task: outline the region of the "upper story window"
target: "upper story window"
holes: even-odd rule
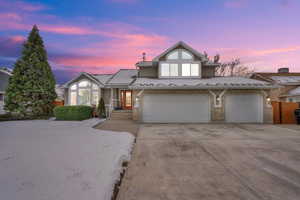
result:
[[[182,50],[181,53],[181,58],[184,59],[192,60],[193,59],[193,55],[184,50]]]
[[[176,63],[162,63],[161,66],[161,76],[165,76],[170,77],[178,76],[179,75],[178,72],[178,64]]]
[[[172,60],[179,59],[179,51],[177,50],[175,51],[174,51],[167,55],[166,59],[168,60]]]
[[[183,63],[182,66],[182,76],[199,76],[199,64]]]
[[[160,77],[177,78],[200,77],[201,67],[201,62],[196,60],[194,60],[194,58],[193,54],[183,49],[177,49],[167,54],[166,59],[165,61],[161,61],[160,64]]]
[[[181,60],[179,59],[188,60],[193,60],[193,55],[187,51],[182,49],[177,49],[179,50],[175,50],[171,52],[166,56],[166,60]]]

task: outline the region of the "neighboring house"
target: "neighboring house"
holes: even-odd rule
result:
[[[279,70],[278,68],[278,73],[263,73],[265,72],[253,73],[251,76],[251,78],[268,82],[282,86],[271,90],[270,95],[270,97],[272,101],[290,102],[300,102],[300,73],[291,73],[289,72],[289,68],[280,68]]]
[[[4,105],[5,91],[8,85],[9,79],[9,78],[12,74],[12,72],[6,69],[0,69],[0,114],[4,114],[5,113],[4,109]]]
[[[121,69],[115,74],[100,74],[96,75],[87,73],[82,73],[72,80],[65,84],[65,103],[72,105],[85,104],[89,105],[93,104],[97,104],[99,98],[102,96],[109,109],[109,113],[113,110],[131,110],[133,119],[141,122],[152,123],[198,123],[217,122],[240,123],[271,123],[273,118],[272,115],[272,108],[269,101],[269,90],[276,87],[273,84],[263,81],[239,77],[215,77],[215,68],[220,64],[209,61],[207,57],[192,48],[183,42],[179,42],[174,45],[156,57],[151,61],[143,61],[136,63],[137,69]]]
[[[65,92],[64,94],[64,88],[58,84],[56,84],[55,87],[55,91],[57,95],[56,101],[63,101],[65,97],[64,96]]]

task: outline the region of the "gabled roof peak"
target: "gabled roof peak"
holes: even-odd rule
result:
[[[167,49],[162,53],[154,58],[153,61],[159,61],[159,59],[167,54],[178,47],[181,46],[192,53],[196,56],[200,58],[200,59],[204,61],[208,61],[208,59],[201,53],[194,49],[190,46],[184,42],[183,41],[179,41],[173,45],[169,48]]]

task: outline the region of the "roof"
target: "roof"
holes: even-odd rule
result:
[[[114,75],[112,74],[92,74],[93,78],[94,77],[103,84],[107,84],[105,83]]]
[[[141,61],[137,63],[136,62],[136,66],[141,67],[152,67],[154,62],[150,61]]]
[[[0,72],[0,91],[3,92],[6,90],[7,86],[8,86],[9,78],[12,74],[9,73],[9,72],[2,70],[0,70],[1,74]]]
[[[300,86],[296,88],[289,91],[288,94],[291,95],[300,95]]]
[[[216,78],[198,79],[161,79],[141,78],[137,78],[135,82],[130,85],[129,88],[134,89],[264,89],[275,88],[279,87],[268,82],[262,81],[241,77],[214,77]]]
[[[270,78],[276,82],[276,83],[284,85],[300,85],[300,76],[271,76]]]
[[[120,69],[117,73],[112,76],[110,80],[105,84],[110,85],[128,85],[134,81],[137,75],[138,71],[139,70],[133,69]]]
[[[12,76],[12,71],[6,68],[2,69],[0,69],[0,72],[4,73],[10,76]]]
[[[159,61],[159,59],[167,54],[173,50],[180,46],[184,48],[198,57],[203,61],[208,61],[208,59],[204,56],[206,55],[201,54],[201,53],[194,49],[193,48],[182,41],[180,41],[178,42],[169,48],[159,55],[155,57],[152,61],[157,61],[155,62]]]
[[[105,83],[100,82],[100,80],[99,80],[91,74],[84,72],[81,73],[77,76],[66,83],[61,87],[63,87],[68,88],[71,83],[72,83],[82,76],[84,76],[89,79],[94,81],[95,82],[100,85],[104,85]]]

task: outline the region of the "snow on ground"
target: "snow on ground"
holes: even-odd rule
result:
[[[93,119],[80,122],[53,121],[49,120],[23,121],[0,122],[0,189],[1,199],[10,200],[110,200],[115,182],[118,180],[120,174],[122,162],[129,160],[132,146],[134,138],[131,134],[97,130],[90,127],[100,120]]]

